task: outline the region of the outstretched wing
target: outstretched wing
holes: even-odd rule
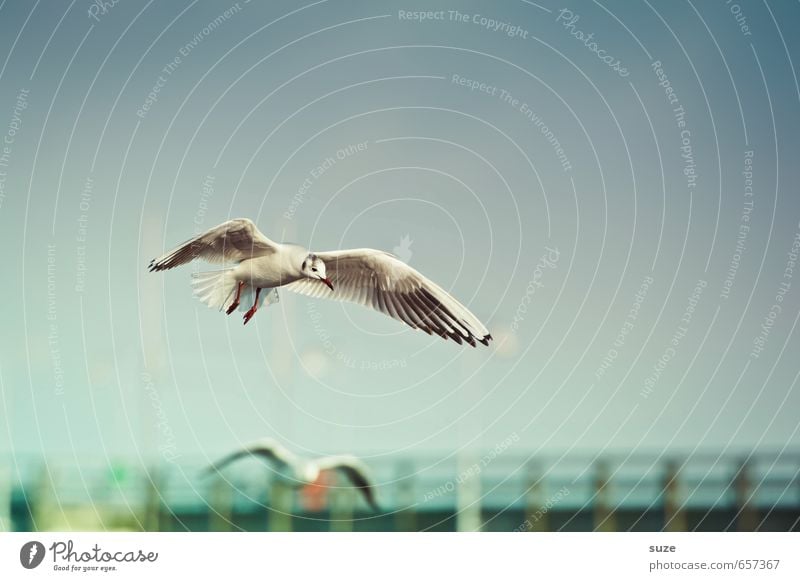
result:
[[[379,511],[375,496],[375,487],[371,480],[367,466],[360,460],[352,456],[331,456],[327,457],[319,458],[316,462],[320,470],[335,470],[346,476],[353,486],[362,493],[366,501],[373,510]]]
[[[243,218],[227,221],[191,239],[164,255],[151,261],[149,268],[150,272],[166,270],[190,262],[195,259],[200,258],[213,263],[236,262],[246,259],[270,254],[276,251],[277,245],[261,233],[250,219]]]
[[[478,341],[486,346],[492,338],[487,329],[468,309],[440,287],[409,266],[390,254],[373,249],[357,249],[316,253],[325,262],[327,275],[335,287],[332,293],[321,280],[305,279],[288,284],[284,288],[313,297],[355,302],[382,312],[428,334],[435,333],[446,339],[450,338],[460,344],[465,341],[474,347]]]
[[[272,439],[264,439],[249,445],[238,451],[230,454],[207,468],[205,473],[211,473],[218,472],[228,465],[243,458],[258,457],[268,462],[273,463],[283,468],[296,464],[296,457],[292,453]]]

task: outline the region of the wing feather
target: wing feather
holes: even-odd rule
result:
[[[239,262],[246,259],[270,254],[276,251],[277,245],[261,233],[250,219],[243,218],[227,221],[191,239],[164,255],[151,261],[149,268],[150,272],[166,270],[179,266],[200,258],[212,263]]]
[[[429,328],[440,336],[446,339],[448,337],[443,323],[439,318],[434,311],[430,311],[424,303],[419,298],[416,292],[408,294],[408,300],[412,302],[417,312],[422,313]]]
[[[466,342],[474,347],[478,341],[486,346],[492,338],[489,332],[476,316],[443,289],[406,264],[390,254],[373,249],[356,249],[331,252],[315,253],[325,262],[327,274],[334,286],[334,292],[329,291],[322,281],[304,279],[284,286],[289,290],[314,297],[323,297],[365,305],[394,318],[413,328],[422,330],[429,334],[435,333],[443,338],[449,338],[460,344]]]
[[[412,328],[418,328],[417,324],[415,323],[411,314],[406,309],[402,299],[402,295],[398,294],[391,295],[391,299],[402,321]]]
[[[323,457],[316,460],[318,467],[322,470],[335,470],[344,474],[353,486],[363,494],[364,498],[371,508],[377,512],[379,509],[375,496],[375,486],[370,476],[368,467],[359,459],[348,455],[343,456],[335,456]]]
[[[268,462],[276,464],[282,468],[296,464],[297,460],[293,454],[274,440],[270,438],[268,438],[249,445],[242,449],[232,453],[207,468],[206,473],[218,472],[228,465],[243,458],[258,457]]]
[[[429,334],[431,333],[430,325],[423,321],[421,314],[417,312],[417,311],[410,299],[410,295],[397,295],[396,299],[398,300],[403,307],[407,315],[412,319],[415,328],[421,329],[425,331]]]

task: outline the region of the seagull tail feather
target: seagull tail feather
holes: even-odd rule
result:
[[[234,267],[222,270],[193,273],[191,282],[194,296],[211,308],[215,308],[219,310],[224,310],[233,300],[238,283],[233,274]]]

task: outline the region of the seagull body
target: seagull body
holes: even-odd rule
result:
[[[231,313],[237,308],[252,304],[243,317],[245,325],[262,304],[277,301],[276,289],[280,287],[315,298],[327,298],[358,303],[384,313],[416,329],[475,346],[477,341],[486,346],[492,338],[485,326],[465,307],[439,286],[390,253],[366,248],[315,253],[295,244],[277,243],[264,236],[249,219],[233,219],[211,229],[150,263],[150,272],[167,270],[199,258],[214,263],[237,263],[232,267],[212,272],[201,272],[193,275],[194,294],[207,305]]]
[[[269,438],[254,443],[227,456],[207,469],[208,473],[218,472],[228,465],[242,458],[257,457],[270,463],[275,467],[277,477],[291,486],[295,488],[317,483],[323,471],[335,471],[345,476],[355,488],[360,491],[371,508],[378,510],[374,492],[374,486],[368,476],[369,472],[365,464],[356,457],[348,455],[341,455],[322,457],[311,460],[299,458],[274,440]]]

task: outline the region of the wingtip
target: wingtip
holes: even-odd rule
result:
[[[458,336],[458,338],[451,336],[454,340],[460,344],[462,344],[461,338],[462,339],[467,342],[471,347],[476,348],[478,342],[487,347],[493,339],[490,333],[482,337],[478,337],[471,335],[467,337]]]
[[[362,496],[365,501],[367,506],[375,513],[380,513],[381,509],[376,499],[374,490],[370,487],[356,487],[362,494]]]

